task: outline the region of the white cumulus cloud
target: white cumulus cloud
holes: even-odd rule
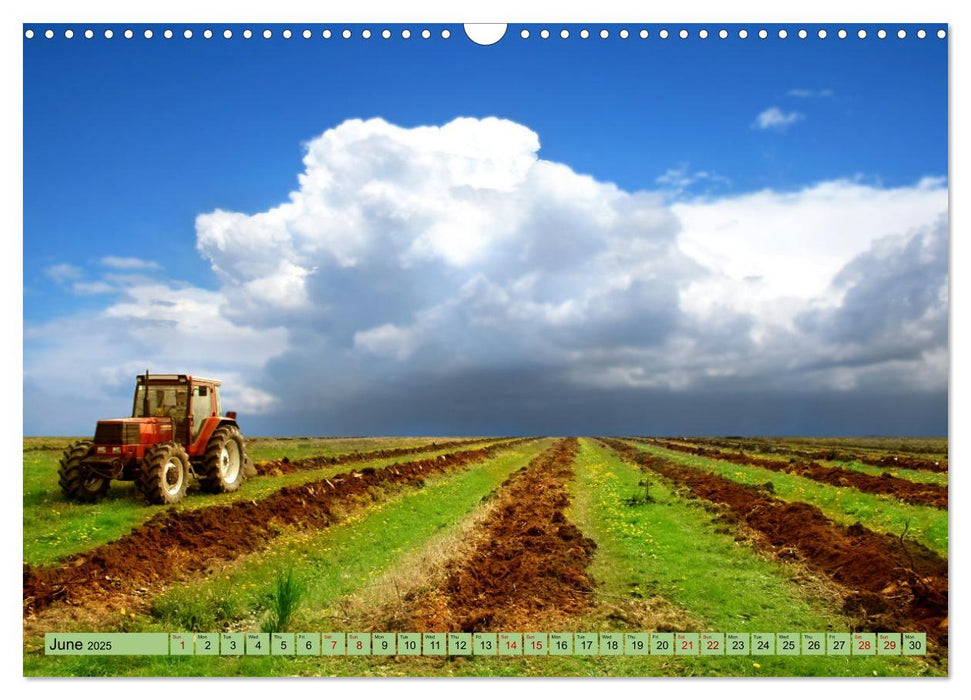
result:
[[[216,291],[133,275],[104,276],[119,294],[102,309],[27,329],[25,379],[43,398],[65,390],[78,397],[138,370],[191,371],[227,377],[226,395],[241,410],[277,415],[285,432],[299,419],[304,430],[373,430],[380,411],[393,411],[390,426],[450,403],[461,385],[481,397],[445,415],[480,415],[480,420],[533,406],[538,411],[581,410],[564,402],[543,408],[542,397],[567,386],[584,391],[668,391],[703,398],[712,387],[767,391],[849,390],[894,382],[910,387],[946,383],[946,343],[940,331],[945,314],[947,182],[932,178],[892,189],[854,178],[815,183],[790,192],[767,190],[671,200],[671,191],[723,176],[675,167],[660,178],[658,191],[628,191],[541,157],[539,134],[509,120],[460,118],[443,125],[403,128],[380,119],[349,120],[309,141],[296,188],[280,205],[252,214],[217,209],[197,216],[195,240],[220,284]],[[880,304],[878,298],[906,285],[906,300]],[[26,414],[42,419],[44,402],[26,400]],[[117,265],[129,272],[151,272],[152,265]],[[862,324],[871,305],[880,315]],[[799,119],[782,113],[767,122]]]
[[[770,107],[758,114],[752,127],[761,130],[770,130],[783,131],[793,124],[805,118],[804,115],[798,111],[785,112],[781,109],[777,107]]]

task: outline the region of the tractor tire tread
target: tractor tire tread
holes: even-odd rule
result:
[[[245,460],[245,446],[240,430],[235,425],[223,425],[213,431],[206,448],[202,461],[199,466],[200,484],[203,490],[210,493],[228,493],[236,491],[245,478],[244,468]],[[221,476],[219,464],[223,445],[229,440],[235,439],[239,447],[239,456],[240,462],[238,475],[234,482],[226,482]]]
[[[143,459],[140,473],[136,481],[137,488],[149,503],[157,505],[167,505],[180,502],[184,497],[188,483],[189,471],[189,457],[182,445],[174,442],[158,443],[146,453]],[[179,493],[175,495],[168,494],[162,485],[164,477],[164,466],[173,455],[180,457],[183,464],[183,483]]]
[[[86,503],[96,503],[103,498],[109,486],[109,480],[103,479],[101,484],[97,490],[92,490],[84,487],[85,473],[84,468],[81,462],[90,452],[94,442],[87,440],[82,440],[71,444],[64,452],[59,460],[58,479],[59,486],[66,497],[72,501]]]

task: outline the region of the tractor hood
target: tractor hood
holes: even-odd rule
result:
[[[94,444],[128,445],[137,444],[151,444],[172,440],[173,425],[171,419],[166,417],[128,417],[122,418],[102,420],[98,422],[94,439]]]

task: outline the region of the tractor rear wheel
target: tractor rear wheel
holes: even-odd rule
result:
[[[162,505],[178,503],[184,498],[189,480],[189,458],[184,448],[177,443],[160,443],[146,453],[141,466],[141,473],[136,483],[140,491],[150,503]]]
[[[101,500],[105,495],[109,486],[109,479],[93,475],[88,467],[81,462],[91,453],[93,445],[91,441],[84,440],[73,443],[64,452],[59,462],[58,481],[63,492],[69,500],[85,503],[94,503]]]
[[[244,479],[244,471],[245,455],[243,439],[238,428],[232,425],[223,425],[214,431],[208,443],[200,469],[201,484],[204,490],[213,493],[226,493],[236,491]]]

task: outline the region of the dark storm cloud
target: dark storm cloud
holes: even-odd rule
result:
[[[344,399],[321,392],[319,403],[310,410],[286,410],[252,423],[262,430],[283,434],[320,435],[392,434],[411,435],[445,434],[538,435],[679,435],[683,434],[828,435],[893,434],[938,435],[947,429],[947,391],[916,392],[887,389],[862,392],[817,391],[811,392],[772,392],[721,382],[703,390],[676,391],[582,388],[542,366],[524,366],[515,368],[495,368],[448,376],[409,376],[382,386],[362,386],[360,391]]]

